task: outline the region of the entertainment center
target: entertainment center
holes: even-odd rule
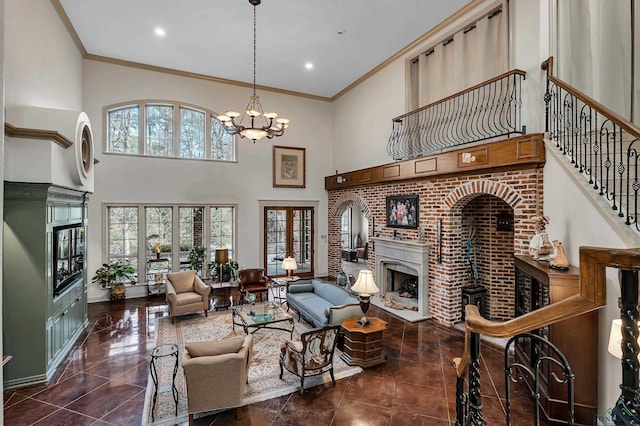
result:
[[[86,236],[88,193],[46,183],[21,183],[4,181],[4,233],[3,308],[4,352],[14,357],[4,368],[4,387],[8,388],[48,381],[72,348],[74,343],[88,324],[87,307]]]

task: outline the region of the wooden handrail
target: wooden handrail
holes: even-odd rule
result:
[[[640,248],[626,249],[616,249],[589,247],[580,247],[580,256],[579,293],[573,296],[505,322],[497,322],[488,320],[482,317],[475,305],[467,305],[465,309],[466,318],[465,329],[465,343],[462,357],[453,359],[458,377],[462,377],[467,374],[470,360],[470,333],[476,333],[501,338],[507,338],[530,331],[573,317],[599,309],[606,304],[606,268],[610,267],[624,270],[640,270]]]
[[[502,79],[511,75],[517,74],[522,76],[526,79],[526,72],[518,69],[514,69],[482,82],[463,90],[419,108],[396,117],[391,120],[394,122],[400,122],[404,118],[431,107],[438,104],[443,103],[449,100],[487,85]]]
[[[588,106],[597,111],[605,117],[609,119],[626,131],[635,138],[640,139],[640,128],[631,122],[607,107],[566,83],[553,75],[553,57],[550,57],[541,64],[541,69],[546,70],[548,80],[552,82],[574,96]]]

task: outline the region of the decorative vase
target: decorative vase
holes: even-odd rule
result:
[[[354,241],[354,248],[356,248],[362,246],[362,239],[359,232],[355,234]]]
[[[346,286],[348,282],[348,280],[347,276],[344,271],[340,270],[337,275],[336,281],[337,285],[341,286],[342,287]]]

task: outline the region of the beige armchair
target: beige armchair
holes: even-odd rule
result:
[[[282,379],[283,373],[283,368],[300,377],[300,394],[304,393],[304,381],[306,377],[317,375],[329,372],[333,384],[335,387],[335,380],[333,372],[333,356],[337,341],[338,333],[341,327],[340,325],[334,325],[316,329],[303,333],[300,341],[287,341],[281,346],[280,363],[280,379]]]
[[[253,335],[248,335],[229,338],[218,341],[194,342],[185,344],[186,353],[182,361],[187,390],[189,425],[193,425],[193,414],[208,411],[236,408],[236,418],[241,419],[241,409],[245,385],[248,379],[248,370],[253,342]]]
[[[208,316],[209,302],[209,294],[212,288],[203,283],[193,270],[171,273],[167,273],[166,294],[166,298],[172,323],[174,323],[177,315],[204,310],[205,316]]]

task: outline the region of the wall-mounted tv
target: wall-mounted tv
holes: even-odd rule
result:
[[[386,198],[386,227],[399,228],[417,229],[419,221],[419,199],[417,194],[410,195],[388,196]]]
[[[84,266],[85,244],[85,228],[80,224],[72,224],[53,228],[53,296],[55,297],[59,295],[70,285],[78,279],[82,277]]]

